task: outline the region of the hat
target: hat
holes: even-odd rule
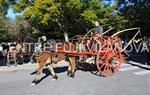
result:
[[[47,40],[46,36],[42,36],[42,40],[45,41]]]

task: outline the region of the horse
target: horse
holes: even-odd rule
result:
[[[51,73],[52,77],[52,81],[57,80],[58,78],[54,70],[54,68],[53,64],[58,62],[62,60],[63,60],[67,61],[68,65],[68,69],[67,74],[69,77],[74,78],[75,74],[76,66],[75,61],[75,57],[70,55],[69,53],[63,52],[58,52],[60,51],[56,52],[45,52],[43,51],[39,56],[37,59],[37,61],[36,61],[38,65],[38,69],[37,69],[35,78],[32,82],[31,86],[33,86],[39,83],[40,81],[40,75],[44,67],[47,66],[50,73]],[[68,50],[70,46],[68,46],[72,44],[68,43],[63,45],[64,46],[66,50]]]

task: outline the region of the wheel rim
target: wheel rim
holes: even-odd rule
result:
[[[114,45],[107,44],[103,46],[101,50],[106,50],[101,54],[97,54],[96,62],[97,66],[97,67],[99,71],[102,76],[111,76],[115,74],[115,72],[116,74],[121,65],[124,61],[123,57],[120,51],[119,47],[114,44]]]

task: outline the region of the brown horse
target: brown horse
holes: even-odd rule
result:
[[[31,86],[35,86],[34,85],[39,83],[40,81],[40,75],[44,67],[47,66],[49,71],[50,71],[50,72],[52,76],[52,80],[56,80],[58,78],[55,72],[54,73],[54,68],[53,63],[56,63],[60,61],[65,59],[66,62],[67,60],[68,66],[68,72],[67,74],[68,76],[73,78],[74,77],[75,69],[76,69],[75,58],[74,56],[70,56],[69,53],[61,52],[56,52],[58,53],[54,52],[42,52],[38,58],[37,61],[39,67],[38,68],[36,72],[36,76],[35,78],[32,82]]]

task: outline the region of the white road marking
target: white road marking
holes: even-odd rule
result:
[[[120,66],[123,67],[131,66],[131,64],[128,64],[124,63]]]
[[[139,66],[145,68],[150,69],[150,66],[149,65],[145,65],[137,62],[131,61],[128,62],[131,63],[131,64]]]
[[[139,69],[139,67],[133,66],[129,66],[131,67],[120,68],[119,71],[126,71]]]
[[[150,71],[149,70],[146,70],[137,72],[133,73],[136,75],[143,75],[150,74]]]

